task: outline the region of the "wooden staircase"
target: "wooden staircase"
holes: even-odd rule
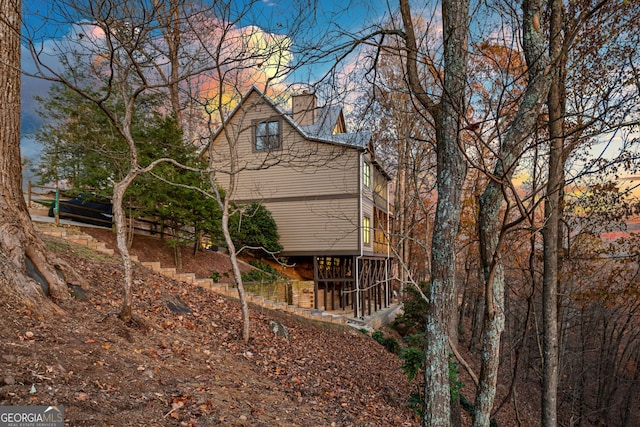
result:
[[[106,247],[106,244],[83,232],[79,227],[64,225],[57,226],[47,223],[40,223],[34,222],[35,229],[42,234],[62,238],[68,241],[91,248],[100,253],[110,256],[115,256],[115,250]],[[238,298],[237,290],[226,284],[214,283],[212,279],[197,279],[194,273],[178,273],[174,267],[162,267],[160,262],[140,262],[137,256],[131,255],[132,262],[137,262],[153,271],[173,279],[195,285],[234,298]],[[347,320],[345,316],[319,310],[301,308],[297,306],[273,301],[251,293],[247,293],[247,300],[264,308],[286,311],[304,317],[326,322],[347,324]]]
[[[55,237],[63,238],[68,241],[88,247],[106,255],[112,256],[116,253],[114,250],[106,247],[106,244],[81,231],[79,228],[70,226],[56,226],[45,223],[33,223],[37,231],[43,234]],[[138,260],[136,256],[132,256],[132,260],[137,262]]]
[[[36,228],[40,233],[56,237],[64,238],[65,240],[88,247],[104,254],[111,256],[115,255],[115,251],[105,246],[106,244],[83,232],[79,227],[69,226],[56,226],[48,224],[35,223]],[[227,284],[214,284],[213,279],[197,279],[194,273],[178,273],[176,269],[172,267],[169,268],[161,266],[160,262],[141,262],[136,255],[131,255],[132,262],[137,262],[146,267],[156,272],[173,279],[200,286],[204,288],[215,290],[223,290],[218,288],[227,288]]]

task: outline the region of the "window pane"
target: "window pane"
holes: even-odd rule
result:
[[[269,122],[268,125],[269,135],[278,135],[279,133],[279,122],[277,121],[271,121],[273,122]]]
[[[273,149],[279,148],[279,139],[278,135],[269,135],[268,140],[268,148]]]
[[[264,150],[280,148],[280,138],[279,121],[274,121],[257,123],[255,129],[255,150]]]
[[[370,187],[371,183],[370,176],[370,166],[368,163],[364,163],[363,166],[363,184],[368,187]]]
[[[368,217],[364,217],[363,220],[363,243],[366,244],[370,244],[370,235],[371,231],[370,222],[370,218]]]

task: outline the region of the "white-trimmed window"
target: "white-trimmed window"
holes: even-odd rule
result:
[[[363,225],[362,229],[363,235],[363,244],[367,245],[371,245],[371,219],[368,217],[364,217],[363,220]]]
[[[264,151],[277,149],[281,149],[281,144],[280,119],[275,119],[271,120],[263,121],[255,123],[254,148],[257,151]]]

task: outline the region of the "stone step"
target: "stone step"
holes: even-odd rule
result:
[[[210,289],[215,292],[225,295],[230,296],[237,295],[237,294],[236,290],[232,289],[231,290],[227,284],[214,283],[211,287]]]
[[[159,273],[171,278],[175,278],[175,277],[177,273],[175,268],[171,267],[160,267],[160,269],[155,271],[159,272]]]
[[[65,226],[60,226],[42,225],[36,224],[34,225],[37,230],[46,234],[61,234],[65,236],[68,235],[76,235],[81,233],[81,231],[77,229],[71,227]]]
[[[261,307],[290,312],[299,316],[331,323],[347,323],[347,318],[341,315],[325,312],[321,310],[311,310],[302,308],[282,302],[275,302],[265,297],[247,293],[247,300]],[[237,298],[237,289],[225,283],[214,283],[212,279],[197,279],[194,273],[178,273],[174,267],[162,267],[160,262],[141,262],[143,266],[171,278],[199,286],[230,297]],[[64,238],[71,242],[89,247],[104,254],[114,255],[116,251],[106,247],[105,243],[97,240],[82,231],[72,227],[60,227],[36,225],[38,232],[52,236]],[[137,256],[132,255],[130,259],[134,262],[140,262]]]
[[[47,228],[48,229],[41,229],[37,230],[44,234],[55,237],[64,237],[66,236],[66,232],[64,230]]]
[[[195,274],[193,273],[177,273],[174,278],[177,280],[192,284],[196,282]]]
[[[213,285],[213,280],[211,279],[196,279],[194,284],[196,284],[196,285],[206,289],[212,289]]]
[[[154,271],[159,271],[161,268],[160,262],[142,262],[142,265]]]
[[[41,226],[36,224],[36,228],[40,233],[55,237],[63,238],[68,241],[74,243],[89,247],[103,253],[110,255],[114,255],[115,251],[106,247],[105,243],[99,241],[87,234],[82,232],[83,231],[70,227],[61,227]]]
[[[89,246],[90,240],[86,237],[81,236],[77,235],[68,235],[67,237],[66,235],[66,240],[71,242],[85,246]]]

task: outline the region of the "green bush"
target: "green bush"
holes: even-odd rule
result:
[[[234,242],[238,249],[244,247],[257,248],[252,250],[260,249],[272,253],[276,253],[281,251],[282,247],[279,242],[279,237],[276,224],[272,217],[270,212],[262,205],[258,203],[253,203],[243,208],[242,211],[231,216],[229,226]]]
[[[422,371],[424,367],[424,353],[421,347],[411,346],[402,348],[399,355],[402,361],[401,368],[406,375],[409,381],[413,381],[416,377],[418,373]]]
[[[413,390],[410,394],[408,405],[421,419],[424,415],[424,381],[422,374],[424,371],[424,353],[421,347],[410,346],[402,348],[399,355],[402,361],[401,368],[406,375],[409,381],[413,383]],[[418,381],[413,381],[419,377]],[[417,338],[414,335],[412,339]]]
[[[279,273],[274,267],[267,263],[257,260],[253,260],[249,262],[249,264],[269,274],[274,276],[278,276],[280,274]]]
[[[270,265],[266,263],[256,260],[250,262],[250,266],[251,265],[257,268],[248,272],[242,273],[242,278],[243,282],[273,282],[278,279],[280,275],[277,270]]]
[[[211,270],[210,278],[212,279],[214,283],[218,283],[221,277],[221,275],[218,271],[214,270]]]
[[[454,361],[450,360],[449,365],[449,376],[450,386],[451,400],[456,401],[460,399],[461,395],[460,391],[463,387],[463,383],[459,380],[459,376],[458,363]]]
[[[423,417],[424,413],[424,350],[424,334],[415,334],[405,338],[407,346],[402,348],[399,355],[402,361],[401,368],[411,383],[417,379],[414,387],[414,391],[410,394],[409,405],[418,416]],[[450,394],[450,398],[452,402],[458,401],[462,396],[460,392],[463,385],[458,376],[458,364],[451,359],[448,364],[449,370]]]
[[[400,344],[393,338],[389,337],[385,337],[383,331],[374,331],[372,334],[372,338],[377,342],[383,346],[390,352],[394,354],[398,354],[400,350]]]
[[[261,282],[268,281],[272,278],[259,270],[250,270],[252,271],[242,273],[241,277],[243,282]]]
[[[425,329],[426,325],[426,315],[428,308],[428,304],[414,287],[408,286],[405,288],[406,296],[404,303],[404,313],[396,318],[394,322],[393,327],[403,336],[419,333]],[[428,296],[428,285],[422,282],[421,287],[422,291]]]

